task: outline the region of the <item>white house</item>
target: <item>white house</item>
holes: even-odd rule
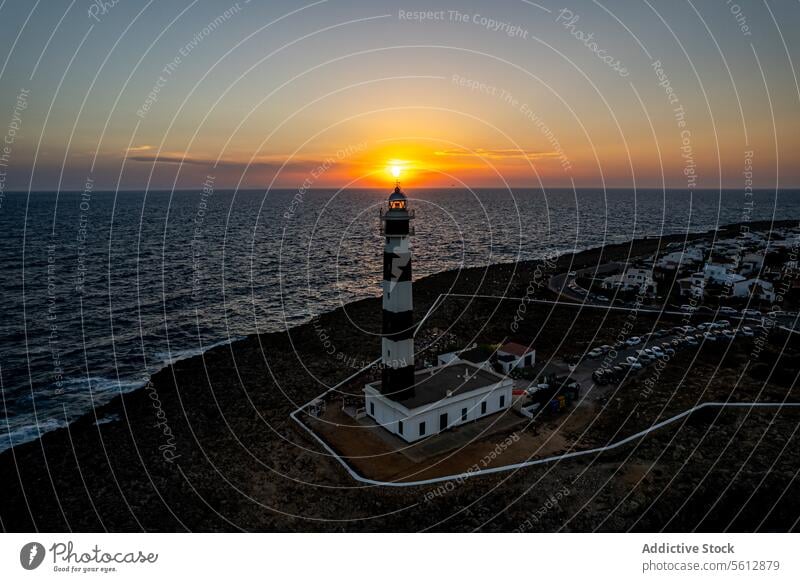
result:
[[[468,362],[455,361],[450,364],[415,372],[414,390],[400,398],[394,396],[390,398],[380,392],[380,381],[367,384],[364,389],[366,413],[380,426],[408,442],[413,442],[421,439],[507,409],[511,406],[513,380]]]
[[[647,293],[655,293],[655,284],[653,277],[652,269],[632,268],[628,268],[621,274],[605,277],[601,286],[606,289],[620,288],[626,290],[639,289]]]
[[[743,298],[753,297],[768,302],[774,302],[776,297],[773,284],[758,278],[750,278],[734,283],[732,291],[733,296]]]
[[[505,373],[509,373],[512,369],[519,367],[527,367],[532,366],[535,362],[535,349],[515,342],[505,342],[497,351],[497,362]]]
[[[439,366],[446,365],[455,362],[463,361],[472,363],[482,368],[491,369],[491,363],[490,359],[493,352],[485,347],[475,345],[461,350],[441,354],[437,356],[437,362]]]
[[[750,274],[759,272],[763,268],[764,260],[764,255],[759,253],[750,253],[743,256],[740,266],[741,274]]]
[[[705,263],[703,270],[703,274],[706,281],[712,281],[719,284],[723,284],[727,283],[732,273],[733,263],[714,261]]]
[[[705,278],[703,272],[697,272],[685,278],[679,279],[677,282],[679,286],[679,294],[682,296],[688,296],[698,298],[702,298],[704,293],[705,285]]]
[[[676,270],[683,266],[689,266],[698,264],[702,262],[704,258],[704,253],[700,248],[690,247],[682,251],[673,251],[662,256],[657,262],[657,266],[664,269]]]

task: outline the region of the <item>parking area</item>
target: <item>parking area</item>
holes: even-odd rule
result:
[[[751,338],[755,335],[757,327],[736,324],[734,328],[729,320],[719,320],[696,325],[684,325],[656,331],[639,336],[634,336],[610,345],[602,345],[589,350],[583,364],[593,368],[591,377],[595,384],[602,385],[621,381],[628,373],[636,372],[662,359],[667,360],[681,350],[696,349],[703,345],[723,345],[728,342]]]

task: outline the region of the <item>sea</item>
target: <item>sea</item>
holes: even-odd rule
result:
[[[0,289],[3,293],[0,331],[0,452],[67,424],[118,395],[142,387],[153,373],[172,363],[252,334],[285,330],[351,301],[379,295],[383,246],[378,212],[389,190],[333,190],[205,191],[52,192],[4,193],[0,200]],[[547,257],[638,238],[708,230],[742,221],[800,219],[800,191],[725,191],[480,189],[407,189],[415,214],[414,279],[441,271]]]

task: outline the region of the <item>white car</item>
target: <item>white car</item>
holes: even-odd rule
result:
[[[664,357],[665,353],[664,352],[661,348],[657,346],[653,346],[651,349],[653,354],[658,357]]]
[[[748,326],[743,326],[740,330],[743,336],[750,337],[754,336],[754,331]]]
[[[716,337],[712,332],[706,331],[703,335],[705,341],[716,341]]]
[[[738,313],[736,309],[729,307],[725,306],[719,308],[719,312],[721,313],[733,315]]]
[[[634,337],[628,338],[625,343],[629,346],[639,345],[641,342],[641,338],[637,336],[632,336]]]
[[[595,348],[588,352],[587,356],[590,358],[596,358],[600,357],[603,353],[599,348]]]
[[[638,362],[638,358],[634,356],[627,356],[625,360],[628,364],[632,365]]]
[[[744,309],[742,312],[743,315],[753,317],[761,317],[761,312],[757,310],[753,309]]]

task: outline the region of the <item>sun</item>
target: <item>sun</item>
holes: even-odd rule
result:
[[[389,169],[391,173],[395,178],[399,178],[401,174],[402,170],[401,166],[397,164],[393,164],[389,166]]]

